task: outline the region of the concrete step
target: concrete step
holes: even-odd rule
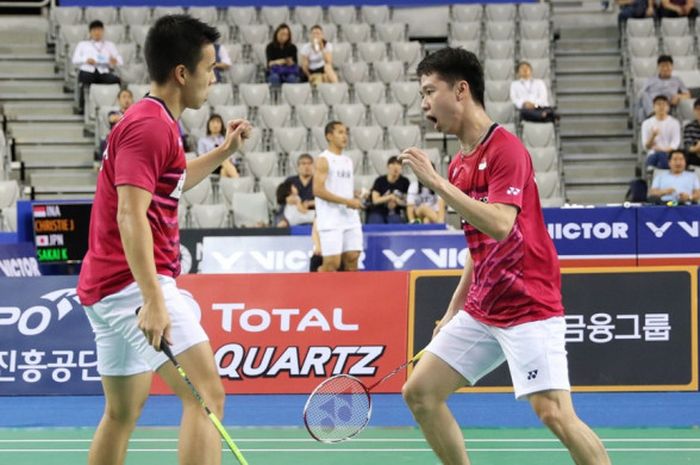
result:
[[[569,48],[563,48],[557,47],[555,50],[555,58],[558,60],[564,57],[589,57],[604,56],[619,55],[621,54],[619,46],[616,44],[610,44],[607,41],[599,43],[598,47],[582,48],[573,47]]]
[[[592,139],[580,138],[563,138],[561,141],[562,152],[564,157],[570,156],[567,154],[584,154],[588,155],[609,154],[624,156],[632,153],[632,139],[626,135],[615,137],[601,137]]]
[[[22,116],[29,116],[36,115],[45,117],[67,115],[74,115],[72,102],[68,101],[64,102],[60,101],[50,101],[46,102],[7,102],[3,104],[3,112],[8,119],[13,119]]]
[[[26,166],[39,168],[46,167],[59,166],[68,167],[73,165],[85,168],[93,167],[94,153],[94,144],[74,144],[76,145],[54,146],[49,146],[35,145],[31,146],[23,145],[16,146],[16,152],[18,161],[24,162]]]
[[[595,132],[582,131],[580,128],[576,127],[570,129],[568,127],[560,129],[560,136],[563,140],[564,138],[575,139],[597,139],[603,137],[607,137],[611,136],[616,137],[628,137],[631,142],[633,133],[632,129],[622,129],[618,127],[608,128],[599,128],[595,130]]]
[[[557,87],[557,91],[579,88],[597,89],[616,88],[616,89],[623,88],[624,90],[624,79],[622,75],[617,73],[607,73],[609,74],[582,75],[572,74],[568,75],[558,76],[556,81]]]
[[[32,95],[43,94],[54,94],[63,92],[64,84],[62,79],[50,78],[52,79],[24,80],[4,80],[0,79],[0,86],[3,92],[14,93],[24,93]]]
[[[624,202],[624,198],[628,188],[627,183],[603,186],[585,185],[579,185],[571,186],[567,184],[566,191],[569,202],[575,204],[603,204],[620,203]]]
[[[53,60],[14,60],[10,61],[4,61],[0,62],[0,75],[6,75],[10,76],[17,75],[55,75],[55,65]]]
[[[638,158],[635,154],[631,153],[598,152],[594,153],[573,153],[563,152],[562,159],[565,164],[573,166],[577,164],[588,164],[592,162],[596,163],[603,162],[623,162],[637,164]]]
[[[94,197],[94,189],[90,190],[88,189],[77,192],[61,190],[62,191],[56,191],[52,189],[45,191],[43,190],[35,191],[34,198],[37,200],[92,200]]]
[[[593,116],[608,117],[629,118],[629,110],[620,106],[619,108],[607,108],[589,109],[573,108],[559,109],[558,112],[560,116],[571,116],[575,117],[580,116]]]
[[[41,141],[47,142],[57,140],[71,140],[79,142],[84,138],[84,124],[82,121],[56,122],[39,122],[13,121],[8,124],[8,133],[19,143]]]
[[[612,94],[617,95],[626,96],[625,87],[621,85],[617,87],[604,87],[600,88],[590,87],[567,87],[561,89],[557,88],[557,96],[582,95],[603,95],[607,96]]]
[[[614,109],[626,108],[626,95],[612,94],[610,95],[571,95],[557,96],[557,105],[560,110],[573,110],[580,109],[582,110],[591,109],[595,110],[603,108],[616,108]]]
[[[47,47],[44,41],[34,43],[0,43],[0,55],[9,55],[15,57],[29,55],[39,55],[46,54]],[[52,55],[50,59],[54,59]]]
[[[560,119],[560,133],[570,133],[576,131],[583,133],[587,133],[600,134],[605,131],[619,131],[623,132],[629,130],[629,124],[627,118],[614,117],[594,115],[590,116],[580,115]]]
[[[620,54],[608,53],[610,54],[600,55],[566,56],[562,56],[555,61],[556,70],[568,70],[584,68],[585,69],[603,69],[621,66],[622,58]]]
[[[567,184],[574,185],[579,182],[595,179],[599,184],[603,184],[611,182],[618,183],[620,179],[626,180],[633,179],[635,172],[636,162],[624,161],[591,161],[584,163],[575,163],[565,162],[563,166],[566,182]]]
[[[584,52],[592,51],[595,52],[604,49],[617,49],[619,52],[619,41],[617,37],[608,37],[600,38],[593,37],[589,38],[580,38],[570,39],[562,38],[556,43],[555,50],[555,54],[561,52],[571,52],[575,51]]]
[[[597,66],[588,64],[582,65],[577,65],[569,64],[566,66],[559,66],[558,61],[555,64],[555,70],[557,78],[567,75],[592,75],[609,74],[613,73],[622,75],[624,71],[621,63],[615,65],[609,64]]]
[[[81,192],[95,186],[97,173],[91,169],[67,169],[63,170],[36,170],[29,175],[30,184],[36,187],[51,187],[53,188],[60,187],[65,191],[69,192],[73,189],[80,189]]]
[[[37,101],[43,102],[46,101],[60,101],[73,102],[73,95],[62,93],[56,93],[36,95],[21,93],[8,93],[2,92],[2,88],[0,88],[0,101],[22,101],[20,102]]]

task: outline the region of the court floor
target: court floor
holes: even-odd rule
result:
[[[323,464],[346,465],[435,465],[439,463],[422,438],[420,431],[414,428],[369,428],[351,441],[334,445],[318,443],[309,439],[304,430],[296,428],[230,428],[229,431],[251,465],[318,465]],[[700,428],[608,429],[596,429],[603,440],[615,465],[661,465],[700,464]],[[464,429],[473,465],[574,465],[566,451],[550,433],[543,429]],[[92,430],[85,428],[24,428],[20,429],[0,429],[0,465],[71,465],[85,463]],[[176,447],[176,430],[172,428],[138,428],[130,444],[127,465],[177,464]],[[237,464],[233,455],[225,448],[223,464]]]

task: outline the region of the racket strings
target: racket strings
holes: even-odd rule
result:
[[[315,438],[324,442],[338,442],[350,438],[362,430],[369,420],[371,405],[369,395],[364,385],[358,380],[348,376],[340,375],[331,378],[322,383],[308,399],[304,414],[307,427]]]

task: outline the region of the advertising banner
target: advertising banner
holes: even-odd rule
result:
[[[686,267],[655,268],[563,269],[562,290],[567,326],[566,337],[571,385],[578,391],[694,391],[698,389],[697,280],[697,268]],[[410,317],[409,354],[415,353],[429,342],[436,323],[443,315],[459,279],[459,272],[441,271],[411,272],[412,290],[415,296],[409,307]],[[497,392],[510,391],[511,380],[505,363],[481,380],[476,388],[469,388],[464,391]]]
[[[41,276],[41,272],[36,257],[34,246],[32,243],[24,242],[13,244],[0,244],[0,276],[11,277],[24,277]]]
[[[685,206],[677,207],[650,207],[639,210],[638,215],[639,233],[638,237],[639,245],[639,265],[670,264],[685,264],[696,265],[700,264],[700,207]]]
[[[46,276],[35,278],[0,278],[0,379],[0,395],[56,395],[101,394],[102,388],[96,368],[97,363],[92,330],[82,307],[78,302],[75,291],[78,276]]]
[[[303,272],[309,270],[309,262],[312,251],[312,242],[310,236],[266,236],[232,237],[203,237],[203,254],[200,266],[201,273],[210,274],[233,273],[286,273]]]
[[[366,244],[364,264],[365,269],[378,270],[406,270],[429,269],[463,269],[468,252],[464,235],[462,231],[428,231],[415,233],[406,232],[390,233],[372,233],[366,234]]]
[[[260,393],[308,393],[327,377],[340,373],[352,374],[369,384],[405,362],[407,339],[408,273],[367,273],[272,274],[234,275],[186,275],[178,278],[178,285],[192,293],[201,307],[202,323],[211,341],[219,371],[227,393],[245,394]],[[398,392],[406,375],[397,376],[377,387],[377,392]],[[168,392],[159,379],[154,385],[155,392]]]

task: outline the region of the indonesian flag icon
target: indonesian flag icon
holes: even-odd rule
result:
[[[34,206],[33,207],[33,214],[35,218],[45,218],[46,216],[46,206],[36,205]]]
[[[49,244],[49,236],[47,235],[37,235],[36,238],[36,245],[39,246],[48,246]]]

